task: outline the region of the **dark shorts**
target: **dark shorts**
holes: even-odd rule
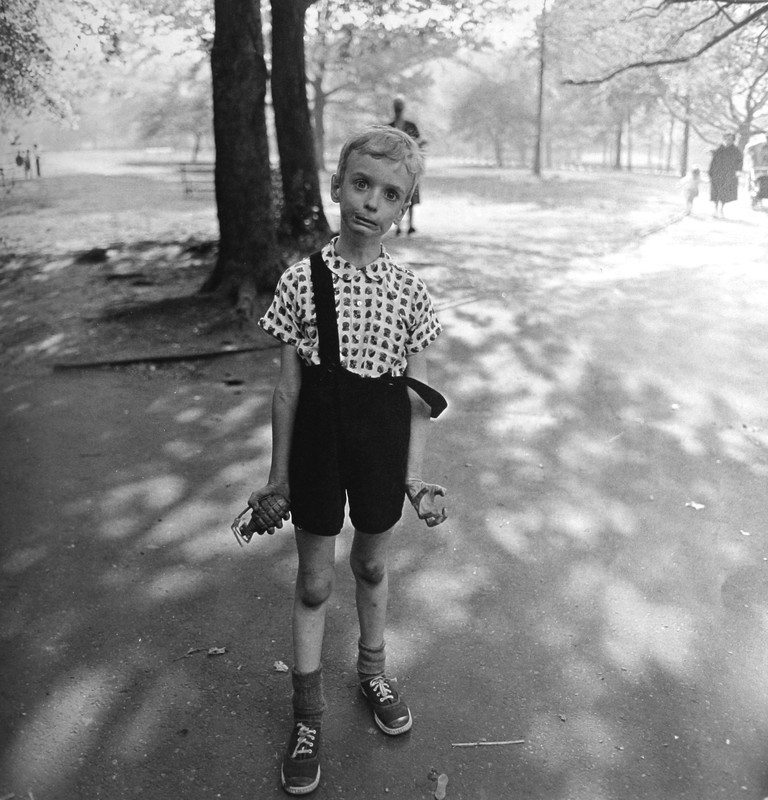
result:
[[[343,526],[347,501],[351,522],[358,531],[371,534],[381,533],[391,528],[402,517],[410,428],[410,399],[403,383],[392,383],[385,378],[369,379],[341,370],[334,376],[321,368],[302,365],[302,385],[293,431],[289,471],[292,522],[295,526],[318,535],[335,536]]]

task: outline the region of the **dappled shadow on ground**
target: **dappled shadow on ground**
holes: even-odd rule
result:
[[[432,427],[432,475],[450,487],[451,518],[434,532],[417,526],[407,511],[392,563],[391,664],[416,712],[415,732],[400,741],[381,741],[354,694],[355,593],[344,562],[350,537],[339,540],[339,581],[328,626],[325,656],[329,699],[323,796],[429,797],[429,768],[450,774],[450,797],[462,800],[509,797],[629,800],[642,798],[761,797],[766,791],[762,746],[768,732],[764,666],[768,656],[765,511],[768,433],[764,381],[768,349],[763,318],[768,284],[759,269],[714,265],[646,269],[643,257],[627,255],[622,275],[576,272],[566,281],[504,268],[512,253],[497,251],[484,274],[481,299],[438,290],[446,333],[432,349],[433,381],[451,397],[449,413]],[[9,533],[0,568],[13,596],[1,614],[10,679],[4,682],[2,712],[10,734],[0,789],[42,797],[279,797],[276,774],[288,714],[289,680],[272,665],[290,659],[289,619],[295,558],[287,531],[239,550],[227,526],[267,467],[273,353],[202,368],[192,381],[130,372],[75,375],[40,382],[32,400],[22,378],[4,393],[4,438],[15,457],[5,468],[0,494]],[[453,749],[451,743],[520,739],[523,745]],[[443,269],[424,251],[424,271]],[[247,382],[238,388],[222,379],[233,373]],[[227,647],[223,655],[205,656],[208,647]],[[453,254],[463,270],[471,252]],[[61,463],[46,459],[49,450],[64,454]]]
[[[56,365],[157,355],[169,357],[229,347],[268,344],[254,325],[245,324],[227,298],[198,292],[216,262],[216,242],[194,239],[175,242],[151,241],[111,244],[57,257],[49,253],[0,256],[0,307],[4,312],[0,318],[0,363],[40,370]],[[259,300],[265,309],[269,298]]]

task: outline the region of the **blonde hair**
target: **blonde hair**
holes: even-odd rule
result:
[[[376,158],[385,158],[404,165],[407,171],[413,178],[413,185],[408,197],[409,201],[425,168],[424,158],[417,143],[411,136],[396,128],[384,125],[372,125],[352,134],[343,145],[340,155],[336,173],[338,182],[342,183],[350,155],[356,152]]]

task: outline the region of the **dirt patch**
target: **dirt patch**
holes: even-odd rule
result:
[[[0,351],[0,364],[29,369],[124,359],[128,361],[156,356],[165,358],[243,348],[271,346],[272,342],[254,324],[243,321],[224,298],[198,293],[216,258],[216,243],[211,241],[190,240],[183,242],[150,242],[120,243],[64,255],[45,254],[0,255]],[[265,309],[269,299],[265,297],[260,300]]]

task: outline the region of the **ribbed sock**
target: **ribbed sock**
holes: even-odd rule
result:
[[[384,642],[377,648],[370,647],[363,643],[362,640],[358,640],[358,653],[357,668],[359,679],[363,680],[383,674],[385,670],[385,665],[386,659]]]
[[[317,724],[322,721],[322,716],[326,706],[323,691],[322,665],[316,671],[309,673],[298,673],[293,669],[292,673],[293,695],[292,699],[294,719],[311,722]]]

